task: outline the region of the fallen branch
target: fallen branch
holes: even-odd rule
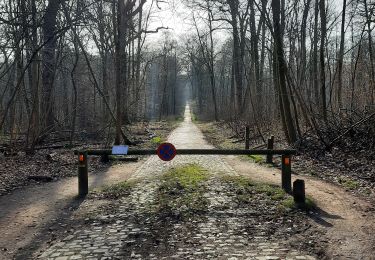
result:
[[[63,149],[69,149],[67,150],[80,146],[84,145],[82,144],[84,143],[80,143],[76,142],[71,145],[69,143],[54,145],[39,146],[34,148],[36,150],[45,150],[52,149],[50,150]],[[93,145],[102,146],[104,145],[100,142],[94,142],[89,144]],[[0,152],[1,150],[1,145],[0,147]]]
[[[334,140],[326,147],[330,150],[336,142],[342,138],[347,134],[354,128],[357,126],[362,124],[369,120],[373,117],[375,116],[375,113],[374,113],[369,116],[361,120],[353,125],[346,131],[334,139]]]

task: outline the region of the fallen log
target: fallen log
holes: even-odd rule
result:
[[[28,180],[30,180],[38,182],[52,182],[53,180],[53,178],[52,177],[44,176],[28,176]]]

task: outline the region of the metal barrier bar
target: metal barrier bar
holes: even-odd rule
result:
[[[177,155],[282,155],[282,187],[286,192],[290,193],[292,192],[291,175],[291,155],[296,154],[296,150],[241,150],[209,149],[177,149]],[[88,155],[97,156],[108,155],[112,155],[112,150],[88,150],[86,151],[75,151],[74,153],[79,156],[78,175],[79,196],[83,197],[88,194]],[[157,155],[157,150],[129,150],[127,155]]]
[[[292,155],[296,154],[296,150],[245,150],[223,149],[177,149],[177,155]],[[127,155],[157,155],[157,150],[129,150]],[[93,156],[108,155],[112,155],[112,150],[86,150],[87,154]],[[76,155],[77,154],[83,151],[75,151]]]

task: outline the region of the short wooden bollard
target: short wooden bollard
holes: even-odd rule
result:
[[[80,152],[79,154],[79,158],[78,177],[78,184],[79,196],[81,197],[85,197],[88,193],[88,156],[87,152]]]
[[[268,140],[267,149],[269,150],[273,150],[274,148],[274,136],[271,136]],[[266,163],[271,164],[273,163],[273,156],[274,155],[270,154],[268,155],[267,156]]]
[[[248,150],[250,149],[250,127],[248,126],[246,126],[245,133],[245,149]]]
[[[294,200],[296,204],[301,205],[305,204],[305,181],[303,180],[297,179],[293,184],[293,194]]]
[[[102,155],[100,161],[101,163],[105,163],[105,164],[110,162],[110,160],[109,155],[105,154],[106,155]]]
[[[283,155],[282,158],[282,187],[287,193],[291,193],[292,192],[291,181],[291,156],[289,155]]]

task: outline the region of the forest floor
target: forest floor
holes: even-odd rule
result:
[[[103,139],[103,137],[93,138],[85,138],[86,134],[82,133],[81,140],[75,143],[74,148],[68,148],[68,142],[54,142],[47,140],[45,144],[37,149],[34,155],[30,156],[21,150],[12,149],[10,156],[0,152],[0,196],[8,194],[14,190],[17,190],[25,186],[42,184],[46,182],[55,182],[63,178],[76,176],[77,173],[76,168],[77,159],[73,152],[75,150],[85,149],[86,147],[102,149],[109,146],[104,142],[98,143],[96,139]],[[138,148],[156,148],[161,142],[165,141],[170,132],[179,125],[181,119],[173,120],[132,124],[129,128],[132,137],[132,141],[135,142]],[[100,171],[105,171],[109,166],[100,163],[100,158],[96,157],[91,157],[89,163],[90,174]]]
[[[295,208],[292,198],[280,189],[280,172],[275,168],[256,163],[244,157],[198,156],[177,156],[173,162],[161,162],[155,155],[134,163],[116,163],[104,170],[97,170],[90,179],[91,193],[85,200],[77,200],[76,195],[76,179],[72,178],[20,189],[0,197],[0,233],[6,235],[0,239],[0,259],[127,259],[312,259],[373,259],[375,241],[373,235],[375,229],[373,204],[354,195],[342,188],[315,177],[296,175],[306,180],[307,193],[317,205],[306,211]],[[196,125],[191,122],[189,109],[186,110],[185,120],[167,139],[179,148],[212,148]],[[156,137],[155,143],[161,141]]]

